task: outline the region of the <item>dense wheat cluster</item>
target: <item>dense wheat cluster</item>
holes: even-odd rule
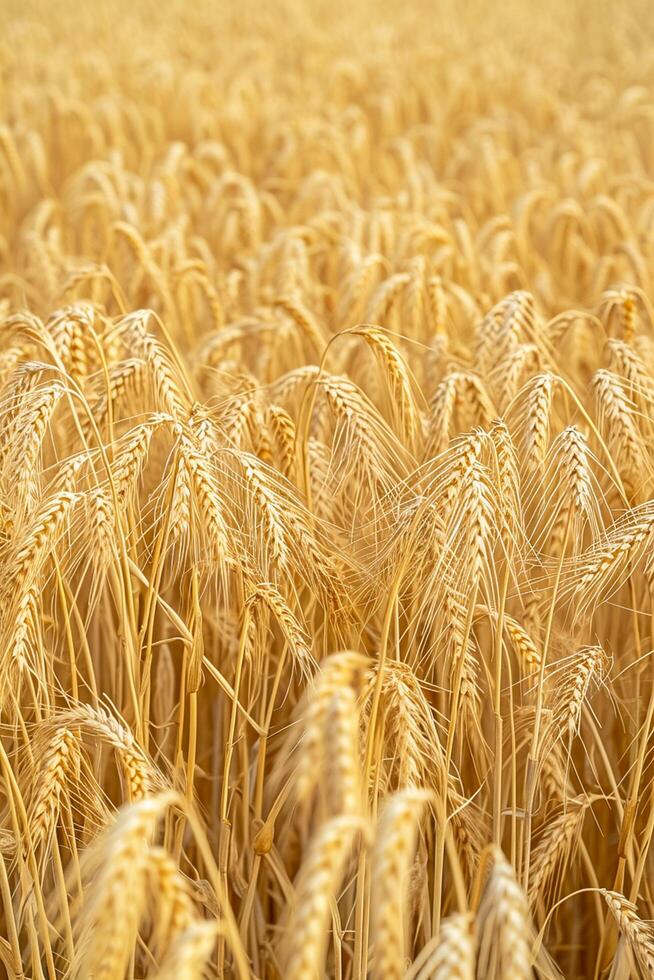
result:
[[[617,8],[601,2],[417,3],[257,3],[0,0],[0,974],[10,978],[91,980],[318,980],[504,980],[654,976],[654,453],[654,18],[645,0]]]

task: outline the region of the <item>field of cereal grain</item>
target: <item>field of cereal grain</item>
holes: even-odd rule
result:
[[[460,2],[181,0],[0,0],[0,977],[9,980],[492,980],[654,978],[654,13],[644,0]]]

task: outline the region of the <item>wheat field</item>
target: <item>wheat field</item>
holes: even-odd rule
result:
[[[184,3],[180,0],[0,0],[0,976],[13,980],[319,980],[497,980],[654,977],[654,33],[654,9],[644,0],[481,3],[295,0]]]

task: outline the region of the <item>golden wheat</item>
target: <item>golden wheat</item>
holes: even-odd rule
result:
[[[329,980],[654,976],[654,781],[654,237],[654,16],[647,0],[508,1],[501,4],[447,0],[255,3],[0,0],[0,779],[0,979]]]

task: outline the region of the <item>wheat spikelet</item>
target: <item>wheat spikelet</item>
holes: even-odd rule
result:
[[[469,468],[464,474],[458,489],[459,497],[450,517],[447,539],[448,546],[455,549],[464,548],[470,553],[470,561],[463,574],[473,585],[477,584],[487,571],[490,541],[496,525],[495,514],[495,503],[491,495],[491,486],[486,467],[477,460],[473,460]]]
[[[21,425],[23,435],[20,446],[20,458],[21,468],[27,480],[32,480],[36,469],[46,431],[57,404],[64,393],[64,386],[58,382],[54,382],[36,394],[29,407],[29,411],[24,419],[18,419],[16,423]],[[15,466],[16,460],[12,460]]]
[[[53,491],[75,492],[79,487],[79,478],[83,473],[88,463],[88,457],[87,453],[79,453],[69,459],[66,463],[62,464],[56,479],[51,486]]]
[[[150,847],[147,862],[147,874],[148,884],[156,910],[153,919],[153,946],[161,959],[166,952],[193,923],[194,909],[190,893],[176,863],[163,847]]]
[[[9,642],[7,646],[11,667],[18,669],[19,673],[23,672],[31,662],[30,652],[35,639],[35,634],[38,622],[38,591],[36,585],[26,589],[20,597],[15,609],[15,616]]]
[[[285,640],[293,654],[305,668],[311,663],[312,657],[309,642],[305,632],[282,595],[271,583],[258,583],[248,599],[248,605],[253,605],[258,602],[263,602],[275,616]]]
[[[578,551],[589,529],[594,535],[598,533],[600,524],[599,515],[599,503],[590,467],[591,456],[586,439],[575,427],[567,427],[552,443],[546,462],[547,475],[542,488],[548,499],[559,499],[555,507],[546,509],[548,537],[547,550],[549,554],[558,555],[572,543],[573,550]]]
[[[219,442],[218,429],[209,409],[201,403],[195,402],[188,421],[189,427],[196,441],[201,453],[205,456],[205,460],[208,464],[212,461]]]
[[[32,845],[36,847],[47,839],[54,829],[60,804],[61,795],[65,790],[68,778],[78,765],[79,755],[79,746],[75,733],[64,727],[55,731],[39,761],[33,777],[33,786],[28,815]]]
[[[20,592],[27,586],[31,585],[37,577],[42,563],[47,556],[49,550],[54,546],[71,509],[80,498],[78,494],[64,491],[48,499],[36,513],[31,524],[24,534],[24,542],[13,558],[14,587]]]
[[[307,338],[317,354],[323,353],[324,341],[322,331],[315,318],[305,306],[294,297],[287,296],[276,299],[275,305],[284,311],[293,321]]]
[[[563,686],[557,693],[560,700],[560,717],[561,725],[567,729],[568,737],[571,738],[578,733],[583,705],[592,682],[600,681],[606,665],[606,657],[601,647],[597,646],[580,651],[577,655]]]
[[[362,814],[362,795],[360,781],[359,718],[354,692],[348,686],[334,692],[329,706],[325,729],[325,740],[330,749],[327,757],[326,792],[330,808],[334,815],[347,815],[356,816]]]
[[[526,978],[532,975],[529,935],[530,930],[527,900],[515,877],[514,871],[499,848],[493,847],[489,858],[492,864],[477,914],[477,929],[479,937],[477,976],[511,978]]]
[[[408,789],[389,797],[377,829],[375,846],[372,859],[373,871],[372,896],[372,936],[375,951],[373,973],[376,977],[401,978],[405,971],[405,939],[408,878],[420,816],[429,795],[422,789]]]
[[[85,331],[93,321],[93,308],[87,305],[80,305],[66,308],[54,314],[46,324],[46,328],[51,334],[59,356],[73,378],[82,380],[88,372],[88,361],[85,343]]]
[[[400,663],[391,663],[386,666],[382,679],[380,703],[384,749],[381,784],[385,790],[406,790],[428,786],[442,793],[444,786],[443,755],[438,731],[428,702],[419,680],[408,665]],[[364,722],[368,723],[378,671],[374,670],[369,674],[367,687],[365,691],[362,711]]]
[[[457,375],[453,374],[441,381],[435,392],[430,405],[431,416],[427,424],[428,440],[425,454],[426,458],[439,455],[447,446],[450,437],[451,421],[457,397]]]
[[[145,381],[146,373],[146,362],[135,357],[112,365],[109,369],[108,390],[98,397],[97,401],[93,407],[93,416],[99,428],[106,422],[110,404],[114,410],[131,395],[137,393]]]
[[[321,829],[311,844],[301,868],[295,888],[296,895],[294,912],[289,926],[285,973],[289,980],[306,980],[321,974],[324,957],[326,919],[328,914],[330,899],[334,897],[343,871],[343,867],[356,835],[361,826],[360,818],[345,815],[332,818]]]
[[[595,374],[593,381],[600,412],[609,442],[614,449],[616,461],[632,486],[637,486],[648,472],[648,465],[642,437],[636,425],[634,407],[624,393],[618,379],[608,371],[602,369]]]
[[[173,947],[159,969],[154,975],[159,980],[195,980],[202,975],[204,968],[211,956],[219,929],[216,923],[208,921],[199,920],[192,923],[177,939]]]
[[[165,794],[128,805],[120,812],[115,824],[97,841],[82,860],[88,872],[95,871],[92,883],[87,891],[76,926],[80,936],[80,949],[84,951],[73,966],[72,975],[78,977],[113,978],[126,968],[133,949],[140,919],[144,908],[148,862],[148,844],[165,809],[171,801],[171,796]]]
[[[195,447],[192,441],[182,434],[179,446],[180,462],[183,467],[183,480],[189,481],[183,486],[189,495],[192,487],[196,498],[203,525],[206,530],[211,554],[216,558],[223,558],[229,556],[230,548],[227,524],[225,519],[223,506],[217,485],[202,450]],[[190,504],[188,498],[182,501],[180,497],[182,509],[187,521],[190,519]],[[171,510],[175,513],[175,502]],[[182,482],[180,483],[180,493],[182,489]],[[178,470],[178,481],[181,474]]]
[[[618,892],[602,889],[601,891],[621,933],[625,937],[636,960],[647,977],[651,976],[654,972],[654,937],[651,926],[645,923],[639,918],[636,906]]]
[[[367,657],[351,651],[332,655],[324,661],[311,689],[305,694],[305,702],[300,713],[303,723],[300,746],[301,750],[296,780],[296,792],[299,799],[306,797],[315,784],[318,768],[324,758],[325,749],[323,735],[331,701],[336,693],[356,680],[357,675],[362,675],[368,664]]]
[[[113,551],[115,526],[113,508],[109,493],[99,488],[91,492],[89,500],[92,511],[91,517],[94,539],[99,549],[100,557],[102,562],[108,562],[111,558]]]
[[[343,421],[348,433],[348,443],[359,453],[370,461],[376,457],[376,446],[374,433],[367,408],[356,386],[344,378],[330,377],[321,380],[321,386],[325,393],[326,398],[337,419]]]
[[[279,462],[278,468],[287,479],[291,480],[295,477],[296,463],[295,445],[296,433],[295,425],[289,414],[282,408],[276,405],[269,405],[268,410],[269,423],[272,431],[274,443],[277,450]]]
[[[529,898],[532,903],[537,897],[545,895],[552,879],[558,874],[562,876],[566,867],[573,859],[585,812],[584,806],[573,806],[569,809],[563,811],[546,825],[538,845],[533,851],[529,883]]]
[[[540,374],[525,385],[525,403],[524,450],[527,461],[534,465],[542,464],[546,454],[549,435],[550,415],[555,386],[555,380],[551,374]]]
[[[652,396],[652,380],[649,374],[647,365],[642,357],[628,343],[611,337],[606,344],[609,366],[612,372],[623,376],[630,383],[629,396],[637,404],[641,404]]]
[[[504,537],[508,533],[513,537],[518,533],[523,520],[518,456],[515,444],[507,426],[502,420],[495,420],[490,429],[490,435],[494,449],[494,460],[497,477],[499,496],[499,509],[504,527]]]
[[[541,368],[541,355],[537,344],[529,344],[520,344],[507,358],[501,365],[501,378],[499,385],[501,391],[500,404],[505,406],[510,403],[519,388],[522,378],[526,375]]]
[[[260,466],[255,457],[243,456],[242,461],[244,475],[249,492],[262,522],[263,539],[270,551],[271,560],[280,565],[288,564],[289,556],[283,518],[274,493],[271,489]]]
[[[569,586],[569,591],[576,596],[588,602],[596,601],[609,587],[619,573],[623,572],[626,562],[638,562],[654,524],[654,516],[650,511],[649,506],[645,505],[628,512],[604,533],[595,545],[590,548],[575,564],[575,575]]]
[[[447,917],[441,924],[441,932],[437,946],[432,956],[415,978],[430,976],[438,980],[473,980],[475,973],[475,949],[471,926],[471,915],[463,913],[458,913]]]
[[[127,334],[140,351],[142,357],[149,367],[161,409],[177,419],[187,418],[189,408],[186,397],[178,381],[166,351],[152,334],[148,333],[145,327],[143,318],[137,314],[127,318],[123,325]]]
[[[417,411],[415,406],[411,380],[407,367],[401,355],[389,337],[380,329],[370,326],[358,327],[351,332],[355,335],[362,336],[373,351],[378,361],[386,373],[393,401],[398,415],[401,428],[405,438],[410,444],[417,425]]]
[[[185,538],[189,535],[191,520],[191,494],[190,475],[188,463],[188,453],[180,448],[178,452],[170,474],[170,479],[173,483],[173,492],[170,506],[169,529],[170,541],[174,543],[181,538]]]
[[[78,725],[87,733],[111,745],[116,751],[120,760],[129,800],[137,801],[148,795],[158,781],[156,773],[129,728],[102,707],[95,708],[90,705],[79,705],[74,708],[58,714],[52,724],[58,727]]]
[[[539,670],[541,662],[541,656],[536,645],[523,627],[515,620],[507,615],[504,624],[506,630],[523,665],[524,672],[527,676]]]

